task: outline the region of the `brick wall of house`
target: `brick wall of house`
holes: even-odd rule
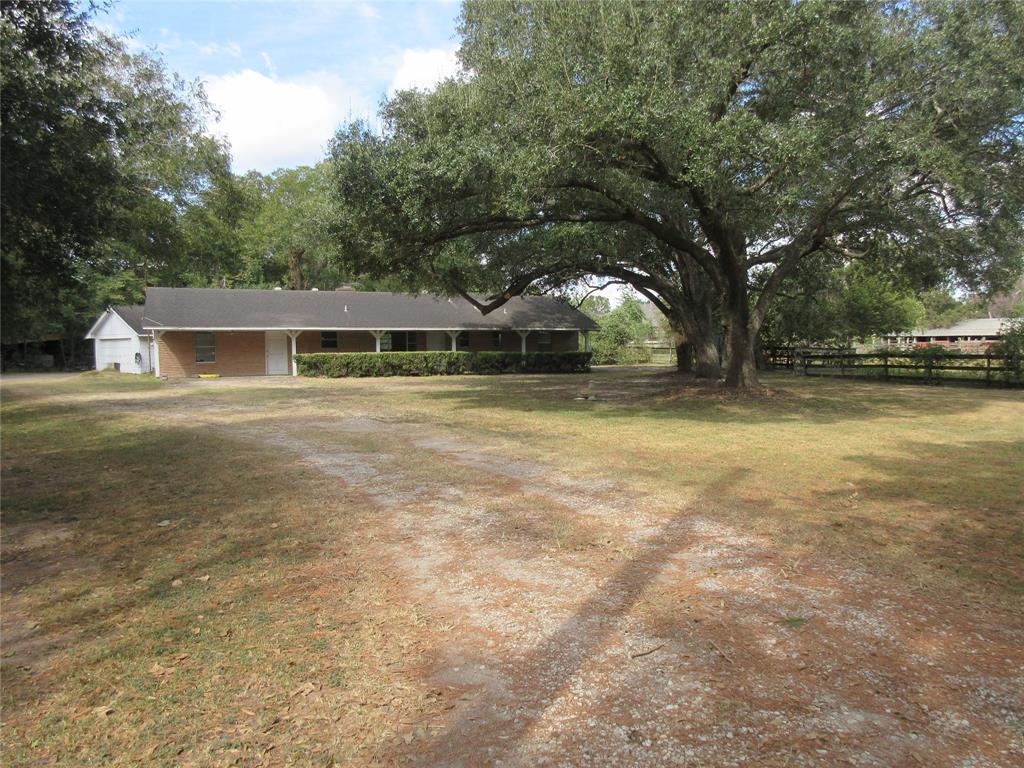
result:
[[[159,342],[160,375],[171,377],[193,377],[203,373],[215,373],[224,376],[240,376],[265,375],[266,369],[265,346],[265,334],[261,332],[215,332],[216,361],[212,363],[196,363],[195,358],[194,333],[169,331],[161,334]]]

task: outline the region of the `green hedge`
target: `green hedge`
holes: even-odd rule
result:
[[[534,352],[530,353],[494,352],[383,352],[379,353],[321,353],[299,354],[295,357],[300,375],[314,377],[363,377],[519,373],[573,373],[590,371],[591,352]]]

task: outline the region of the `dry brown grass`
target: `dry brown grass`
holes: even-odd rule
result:
[[[412,636],[424,619],[416,605],[402,599],[393,574],[372,557],[366,522],[371,507],[359,493],[300,468],[263,445],[194,428],[156,423],[143,415],[115,416],[108,412],[8,393],[5,398],[3,471],[4,553],[3,751],[6,764],[126,765],[133,764],[250,764],[271,753],[279,763],[357,759],[370,763],[379,743],[431,705],[432,699],[411,676],[422,650]],[[117,383],[111,387],[129,395],[151,390]]]
[[[780,578],[813,581],[807,560],[826,561],[996,612],[1019,610],[1024,587],[1024,398],[1018,393],[772,378],[770,394],[746,399],[679,384],[670,376],[626,369],[600,375],[413,380],[160,383],[126,377],[97,376],[3,382],[3,754],[7,764],[116,765],[392,763],[405,744],[431,740],[433,723],[454,705],[433,678],[459,617],[432,604],[395,565],[415,543],[419,499],[459,492],[460,529],[428,529],[440,544],[505,554],[541,577],[548,562],[570,563],[576,572],[598,579],[643,555],[630,505],[598,515],[580,506],[579,497],[599,501],[604,485],[636,500],[638,514],[665,521],[685,508],[762,541]],[[731,579],[713,571],[687,580],[653,581],[637,590],[634,617],[655,635],[689,632],[724,614],[700,595],[700,579]],[[815,618],[780,608],[772,630],[794,643],[815,627]],[[389,504],[404,505],[405,528],[387,523]],[[365,464],[374,482],[351,482]],[[743,699],[723,690],[718,706]]]

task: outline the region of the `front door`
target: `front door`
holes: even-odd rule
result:
[[[266,375],[288,375],[288,335],[284,332],[266,332]]]

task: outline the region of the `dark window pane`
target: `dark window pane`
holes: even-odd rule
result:
[[[215,336],[213,332],[197,332],[194,336],[195,358],[197,363],[213,363],[216,359]]]

